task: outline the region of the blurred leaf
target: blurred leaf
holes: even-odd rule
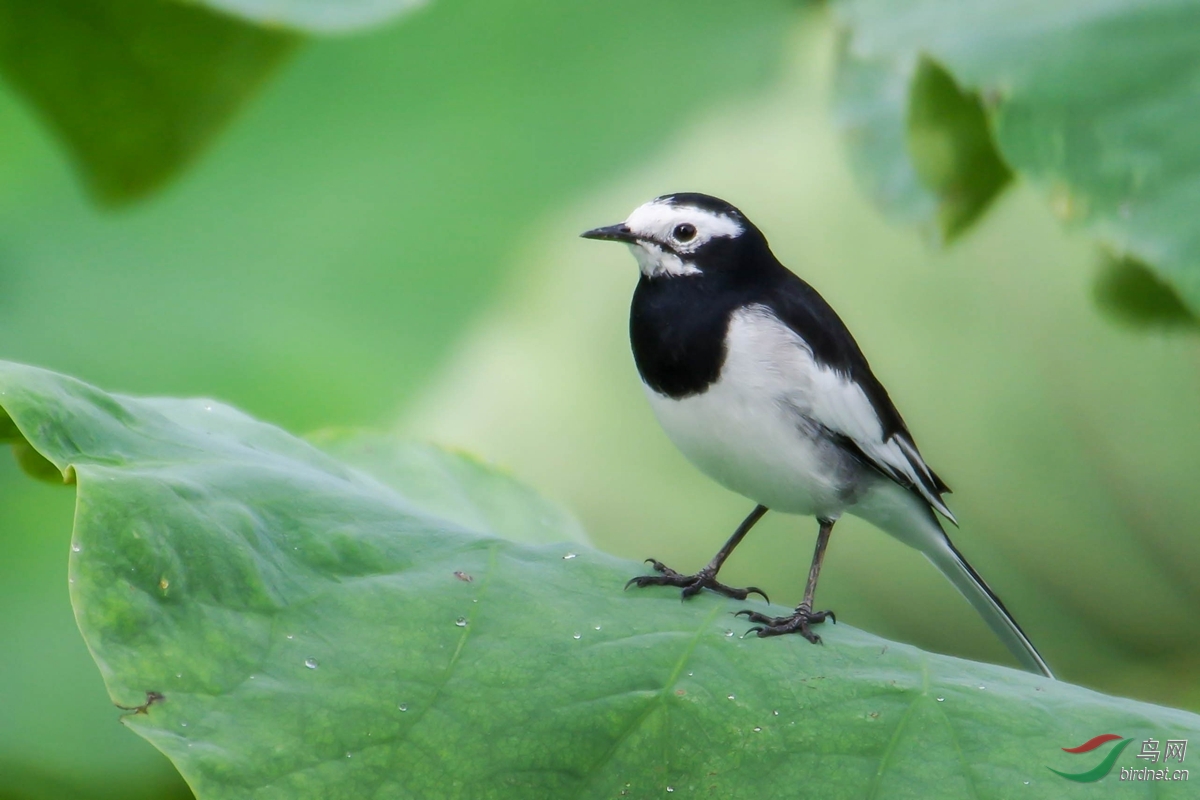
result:
[[[0,531],[0,640],[5,650],[0,662],[0,701],[0,800],[160,800],[191,796],[186,784],[164,755],[143,740],[121,731],[99,673],[74,620],[63,565],[69,553],[69,542],[60,533],[71,529],[76,499],[74,487],[65,487],[57,468],[51,482],[30,481],[4,449],[0,447],[0,508],[4,512]],[[37,453],[22,439],[22,448]]]
[[[0,800],[79,800],[84,797],[90,800],[128,800],[130,790],[128,786],[97,785],[96,781],[86,783],[70,780],[61,775],[38,771],[25,764],[0,760]],[[157,775],[144,777],[141,788],[149,790],[146,796],[158,800],[190,800],[194,796],[175,772],[171,781],[159,781]]]
[[[0,408],[0,443],[5,443],[24,442],[24,438],[9,415]]]
[[[711,0],[679,5],[620,0],[603,4],[500,0],[454,0],[359,37],[328,37],[308,43],[233,128],[170,190],[119,214],[101,214],[81,196],[57,149],[9,90],[0,93],[0,356],[50,364],[133,392],[212,393],[300,431],[333,424],[378,425],[389,419],[442,367],[482,310],[511,297],[497,290],[528,267],[527,247],[549,218],[625,170],[639,169],[670,151],[680,130],[731,112],[775,83],[801,21],[791,0],[737,5]],[[73,492],[26,480],[0,450],[0,508],[9,509],[0,528],[7,556],[0,564],[0,638],[12,652],[0,662],[0,685],[11,688],[0,713],[0,755],[71,779],[98,794],[118,785],[129,800],[150,798],[166,759],[138,737],[121,736],[72,615],[61,565],[68,546],[45,534],[70,526]],[[640,85],[650,73],[665,89],[645,106],[615,88]],[[554,234],[559,242],[575,242],[574,229]]]
[[[844,49],[850,38],[844,35],[835,78],[835,113],[839,128],[848,145],[847,155],[856,176],[873,200],[889,214],[903,221],[932,228],[938,213],[938,196],[921,181],[909,152],[908,109],[908,94],[915,72],[915,59],[909,64],[894,69],[892,63],[845,56]]]
[[[1109,256],[1105,258],[1094,288],[1097,303],[1114,318],[1131,325],[1144,328],[1196,328],[1197,318],[1180,300],[1175,291],[1134,258]]]
[[[505,474],[467,454],[449,452],[433,445],[417,443],[393,434],[327,430],[309,437],[312,442],[341,461],[359,469],[393,489],[412,497],[425,512],[470,529],[509,540],[531,543],[549,543],[567,541],[586,543],[587,537],[580,523],[563,508]]]
[[[511,271],[522,268],[522,248],[540,222],[591,186],[659,157],[674,132],[776,81],[783,55],[800,21],[790,0],[733,6],[720,0],[691,3],[685,15],[675,5],[616,0],[605,5],[514,0],[457,0],[433,5],[404,23],[351,39],[324,39],[310,43],[242,123],[173,190],[122,214],[98,217],[60,172],[57,154],[31,136],[13,146],[26,171],[19,182],[0,185],[0,232],[3,250],[0,332],[4,358],[47,364],[129,389],[214,394],[303,431],[334,424],[376,425],[390,416],[439,365]],[[614,87],[635,86],[649,74],[664,87],[703,86],[703,93],[664,90],[645,108]],[[46,320],[68,318],[86,337],[46,336]],[[0,95],[0,116],[20,117]]]
[[[427,0],[177,0],[181,2],[198,2],[227,13],[241,17],[266,26],[283,26],[316,33],[343,32],[374,25],[424,5]]]
[[[1200,716],[1112,697],[1013,670],[929,654],[842,626],[828,626],[824,648],[794,638],[765,641],[735,637],[725,627],[738,604],[710,596],[682,605],[675,590],[623,593],[620,583],[638,567],[577,545],[519,545],[431,516],[414,500],[344,466],[282,431],[210,401],[127,398],[104,393],[70,378],[24,366],[0,363],[4,407],[44,456],[79,475],[79,497],[70,568],[77,617],[115,702],[132,707],[159,698],[123,721],[169,755],[201,798],[267,796],[574,797],[657,797],[668,791],[729,797],[788,796],[798,786],[819,786],[822,795],[1090,797],[1119,782],[1079,789],[1047,774],[1045,766],[1079,772],[1079,763],[1059,750],[1111,730],[1135,739],[1200,737]],[[1159,795],[1183,798],[1184,789],[1163,783]]]
[[[1013,176],[996,153],[980,101],[975,95],[963,92],[955,85],[953,78],[937,65],[927,59],[921,59],[912,85],[908,116],[908,146],[916,172],[923,184],[934,191],[939,201],[937,216],[938,227],[945,240],[950,240],[975,221]]]
[[[32,477],[49,482],[60,484],[64,483],[64,475],[50,462],[34,449],[22,435],[10,417],[0,409],[0,443],[10,443],[15,459],[25,472]]]
[[[896,68],[890,63],[846,57],[844,42],[835,77],[836,114],[849,148],[848,155],[856,175],[873,199],[893,217],[926,228],[935,241],[950,241],[970,225],[1011,179],[1011,173],[996,153],[979,97],[959,90],[951,76],[927,58],[913,59]]]
[[[131,201],[161,186],[204,149],[298,41],[292,34],[255,27],[193,5],[150,0],[0,0],[0,67],[8,81],[27,99],[66,145],[91,193],[99,202],[114,204]]]
[[[14,457],[25,473],[37,479],[56,484],[70,483],[74,480],[67,480],[59,470],[26,442],[22,441],[12,443]]]
[[[964,91],[982,96],[1001,158],[1012,170],[1027,177],[1049,197],[1053,211],[1066,221],[1080,225],[1099,240],[1144,262],[1172,287],[1191,308],[1200,310],[1200,226],[1194,225],[1194,210],[1200,203],[1200,155],[1192,129],[1200,114],[1200,58],[1196,57],[1195,32],[1200,24],[1200,5],[1188,0],[1127,0],[1123,2],[1087,3],[1053,0],[1039,4],[946,0],[841,0],[834,7],[850,34],[846,55],[903,74],[922,55],[945,67]],[[986,197],[996,174],[988,170],[976,177],[978,197]],[[878,96],[879,103],[895,109],[896,97]],[[975,140],[979,126],[966,126]],[[979,143],[964,148],[979,152]]]

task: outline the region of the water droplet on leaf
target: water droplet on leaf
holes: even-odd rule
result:
[[[399,711],[404,712],[408,711],[408,707],[409,707],[407,703],[401,703],[398,707]]]
[[[565,560],[569,560],[577,558],[577,553],[570,552],[565,554],[561,557]]]
[[[305,666],[310,669],[315,669],[319,666],[317,660],[313,658],[307,658],[304,662]]]
[[[455,620],[455,625],[459,627],[466,627],[468,624],[468,620],[464,617],[460,617]]]
[[[81,552],[82,548],[78,543],[72,543],[71,548],[72,552],[78,553]]]
[[[945,698],[941,696],[937,696],[936,698],[937,702],[944,702],[944,700]]]
[[[581,633],[577,632],[573,634],[573,639],[577,640],[581,639]]]

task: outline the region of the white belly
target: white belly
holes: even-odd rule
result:
[[[729,326],[727,351],[720,378],[703,393],[676,400],[645,387],[652,408],[668,436],[693,464],[724,486],[774,510],[836,519],[853,500],[864,479],[864,467],[803,414],[815,385],[804,363],[810,357],[791,333],[777,324],[765,324],[753,314],[735,314]],[[792,369],[778,368],[785,359]]]
[[[646,388],[651,406],[669,438],[696,467],[724,486],[774,510],[836,519],[846,507],[851,486],[841,454],[819,439],[811,437],[796,422],[794,413],[770,398],[739,390],[726,381],[719,381],[702,394],[676,401]]]

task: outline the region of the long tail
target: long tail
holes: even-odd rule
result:
[[[923,553],[969,602],[1022,665],[1031,671],[1053,678],[1051,671],[1037,650],[999,598],[950,541],[935,513],[923,499],[894,483],[873,492],[849,512],[874,524],[893,536]]]
[[[925,550],[924,554],[954,585],[976,610],[993,631],[1025,668],[1051,678],[1054,676],[1040,654],[1000,599],[967,561],[943,532],[942,539],[944,546]]]

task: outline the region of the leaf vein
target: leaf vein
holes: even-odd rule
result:
[[[591,779],[586,777],[580,787],[580,791],[575,795],[576,799],[583,797],[591,782],[605,765],[609,763],[623,744],[642,724],[658,706],[663,704],[668,694],[673,688],[684,668],[697,647],[701,637],[709,628],[723,607],[715,604],[713,609],[704,619],[676,662],[662,689],[652,698],[648,700],[642,712],[632,719],[620,733],[609,748],[584,774],[591,773]]]
[[[927,696],[929,685],[929,677],[928,662],[926,658],[921,658],[922,676],[922,685],[920,693],[916,695],[899,721],[881,756],[880,763],[867,794],[868,800],[878,797],[884,774],[888,767],[896,747],[903,735],[918,703]]]

